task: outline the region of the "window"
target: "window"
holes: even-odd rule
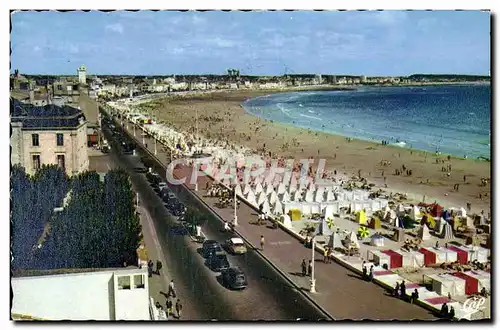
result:
[[[130,289],[130,276],[119,276],[118,279],[118,289]]]
[[[137,288],[143,288],[145,287],[144,280],[144,275],[134,275],[134,287]]]
[[[58,133],[56,134],[57,146],[63,146],[64,144],[63,138],[63,134],[62,133]]]
[[[39,146],[39,135],[37,134],[32,134],[32,146]]]
[[[63,155],[57,155],[57,164],[59,168],[64,169],[65,169],[65,156]]]
[[[32,158],[32,165],[33,169],[37,170],[40,169],[41,164],[40,163],[40,155],[33,155]]]
[[[58,91],[62,91],[63,90],[62,86],[63,87],[62,85],[57,85],[57,89]]]

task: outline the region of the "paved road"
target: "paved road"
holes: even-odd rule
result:
[[[217,275],[204,266],[204,260],[196,250],[201,246],[191,241],[174,217],[169,214],[161,201],[149,186],[143,174],[137,174],[131,170],[139,160],[139,156],[128,156],[113,153],[120,147],[115,145],[112,153],[116,158],[116,162],[129,171],[133,185],[141,195],[142,205],[148,209],[158,235],[158,240],[166,260],[166,266],[175,278],[180,296],[197,312],[192,319],[245,320],[294,320],[298,318],[316,320],[326,317],[320,313],[277,273],[269,267],[263,259],[254,250],[249,250],[245,256],[229,256],[230,263],[243,269],[248,279],[249,285],[246,290],[239,292],[230,291],[221,286],[217,279]],[[202,229],[207,237],[222,242],[231,237],[229,234],[220,232],[221,226],[215,221],[211,221]]]
[[[333,316],[337,319],[408,320],[416,319],[420,320],[435,319],[437,318],[426,310],[418,306],[409,304],[386,294],[384,289],[376,285],[360,280],[357,274],[336,263],[328,264],[316,262],[316,282],[318,293],[311,296]],[[308,287],[308,280],[296,275],[300,270],[300,263],[302,259],[311,259],[311,250],[303,247],[301,243],[282,230],[274,230],[261,226],[256,226],[248,223],[256,217],[255,210],[242,202],[239,212],[239,231],[244,237],[258,245],[260,234],[264,235],[270,249],[266,249],[265,255],[284,271],[289,273],[297,285],[306,291]],[[219,215],[227,220],[232,219],[232,209],[217,209],[214,205],[216,199],[202,198],[205,202],[216,210]],[[158,153],[157,158],[167,163],[168,153],[158,146]],[[202,177],[199,181],[199,196],[203,196],[205,184],[208,178]],[[190,175],[190,168],[185,168],[175,173],[180,177]],[[153,151],[154,141],[146,137],[145,141],[149,150]],[[316,253],[315,259],[322,260],[322,256]],[[137,142],[142,145],[142,138],[138,138]],[[157,172],[163,175],[158,167]],[[138,137],[141,131],[136,131]],[[131,126],[129,131],[132,135]]]

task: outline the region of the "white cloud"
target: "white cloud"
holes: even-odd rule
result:
[[[205,39],[205,43],[215,46],[223,48],[232,48],[232,47],[236,46],[237,43],[231,40],[225,39],[223,39],[219,37],[217,37],[213,38]]]
[[[115,33],[123,34],[124,30],[123,26],[119,23],[115,23],[117,24],[112,24],[106,25],[105,30],[108,31],[117,32]]]
[[[34,46],[33,50],[34,52],[38,52],[41,51],[41,47],[37,46]]]
[[[79,50],[78,46],[71,44],[68,48],[70,53],[75,54],[79,52]]]

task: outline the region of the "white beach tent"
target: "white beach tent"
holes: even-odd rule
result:
[[[283,225],[288,228],[292,228],[292,222],[290,216],[288,214],[284,214]]]
[[[360,247],[359,242],[355,233],[353,232],[349,232],[351,233],[346,236],[346,242],[348,242],[350,246],[352,246],[358,248]]]
[[[318,188],[315,193],[315,197],[314,201],[318,203],[320,203],[324,201],[324,191],[325,191],[323,187],[318,187]]]
[[[273,213],[274,214],[276,215],[283,214],[283,207],[279,200],[276,200],[276,203],[274,204]]]
[[[297,191],[297,184],[295,183],[290,183],[289,190],[289,194],[291,194]]]
[[[321,214],[322,210],[321,212],[321,204],[319,203],[310,203],[311,210],[311,214]]]
[[[423,241],[429,240],[431,237],[428,226],[425,224],[423,224],[419,229],[417,237]]]
[[[292,199],[290,199],[290,194],[289,196],[288,192],[285,191],[283,194],[282,199],[283,202],[288,202]]]
[[[293,201],[299,202],[302,201],[302,194],[300,190],[296,190],[293,197]]]
[[[443,222],[445,223],[444,225],[441,234],[441,238],[447,240],[449,240],[454,239],[453,230],[451,224],[445,221]]]
[[[257,200],[257,204],[260,205],[264,203],[264,201],[267,201],[267,197],[264,191],[261,191],[259,195],[258,196]]]
[[[410,218],[413,220],[417,220],[421,219],[420,210],[417,206],[414,205],[411,210],[410,213]]]
[[[489,249],[486,249],[480,246],[475,246],[469,245],[471,246],[467,246],[463,247],[468,251],[469,257],[468,255],[468,260],[472,261],[476,260],[480,262],[484,263],[488,261],[489,251],[490,253]]]
[[[309,189],[306,193],[305,197],[305,201],[309,203],[314,202],[314,191],[310,190]]]
[[[415,251],[404,252],[408,257],[408,264],[403,264],[403,267],[421,268],[425,266],[424,258],[425,256],[421,252]],[[404,256],[403,258],[403,262],[405,260]]]
[[[261,204],[263,205],[262,209],[263,213],[267,214],[271,211],[269,203],[266,198],[265,201]]]
[[[270,195],[274,190],[274,188],[273,184],[267,184],[266,189],[265,191],[266,195]]]
[[[284,183],[280,183],[277,190],[277,194],[284,194],[286,191],[286,185]]]
[[[255,194],[260,194],[263,190],[263,188],[260,182],[257,182],[255,188]]]
[[[243,193],[240,185],[238,183],[235,187],[235,191],[237,196],[243,197]]]
[[[337,248],[341,248],[343,247],[342,243],[342,239],[339,233],[335,232],[330,237],[329,243],[328,245],[334,250]]]
[[[390,262],[390,256],[380,251],[376,250],[374,250],[373,252],[372,250],[374,264],[376,264],[382,266],[385,264],[390,268],[391,263]]]
[[[370,208],[372,212],[374,212],[378,211],[382,209],[381,205],[381,201],[378,199],[374,200],[371,200],[370,203]]]
[[[247,202],[256,207],[258,206],[255,196],[254,192],[251,189],[250,192],[248,194],[246,198]]]
[[[465,280],[449,274],[433,274],[427,276],[432,279],[432,291],[433,291],[440,295],[446,296],[449,294],[453,296],[465,296],[465,286],[466,282]]]
[[[247,196],[252,189],[251,188],[249,184],[245,184],[243,191],[243,195]]]
[[[270,193],[269,200],[269,201],[271,205],[275,205],[275,204],[278,200],[278,195],[274,190]]]
[[[304,215],[310,215],[312,213],[311,210],[311,204],[309,203],[301,203],[301,213]]]
[[[326,201],[328,202],[337,200],[335,198],[335,193],[330,190],[328,190],[326,196]]]
[[[336,210],[338,210],[338,204],[332,204],[334,203],[326,205],[326,206],[322,211],[322,216],[326,218],[333,218],[335,213],[336,214],[337,214]]]

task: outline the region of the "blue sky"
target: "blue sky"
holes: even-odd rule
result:
[[[158,12],[68,12],[21,12],[12,14],[11,50],[11,68],[24,73],[55,74],[75,74],[78,66],[85,63],[90,74],[224,74],[227,68],[239,68],[242,74],[265,75],[281,75],[285,73],[308,73],[370,75],[408,75],[414,73],[439,73],[490,74],[490,13],[475,11],[333,11],[317,12],[311,11],[289,12]]]

